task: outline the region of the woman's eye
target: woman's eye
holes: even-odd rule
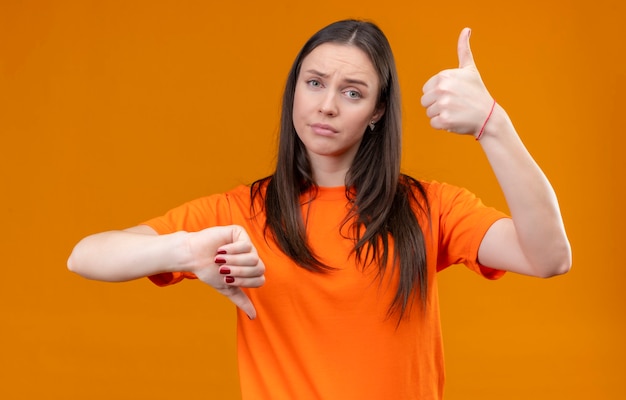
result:
[[[306,82],[312,87],[316,87],[316,88],[321,86],[321,83],[318,81],[313,79]]]
[[[361,98],[361,94],[357,91],[353,90],[349,90],[345,92],[348,97],[352,99],[357,99]]]

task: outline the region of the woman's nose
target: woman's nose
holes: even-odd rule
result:
[[[324,96],[320,104],[319,108],[319,112],[325,115],[332,116],[336,116],[338,113],[338,108],[336,102],[336,95],[332,91],[328,91]]]

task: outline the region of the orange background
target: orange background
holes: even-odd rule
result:
[[[625,361],[625,269],[617,256],[623,248],[625,166],[623,111],[626,107],[624,4],[621,0],[508,2],[480,0],[417,1],[321,0],[313,2],[277,1],[4,1],[0,2],[0,164],[3,276],[0,286],[0,399],[238,399],[238,383],[236,373],[233,306],[199,282],[187,282],[162,290],[143,280],[118,285],[87,281],[67,271],[64,263],[74,244],[88,233],[131,226],[182,202],[251,181],[272,171],[282,85],[297,50],[313,32],[332,21],[349,17],[370,18],[386,31],[396,55],[403,92],[405,125],[404,170],[416,176],[450,182],[474,190],[486,203],[505,209],[505,203],[478,145],[470,139],[431,130],[419,102],[422,84],[439,70],[456,66],[456,38],[462,27],[471,25],[474,56],[488,88],[513,118],[521,135],[557,190],[574,253],[574,268],[567,276],[546,280],[509,275],[497,283],[486,281],[459,267],[440,274],[442,313],[447,360],[447,399],[614,399],[624,397]]]

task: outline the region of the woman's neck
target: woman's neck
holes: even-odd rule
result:
[[[345,186],[345,181],[346,175],[352,163],[352,158],[343,157],[327,156],[313,155],[309,154],[309,158],[314,180],[317,185],[321,187],[332,187]]]

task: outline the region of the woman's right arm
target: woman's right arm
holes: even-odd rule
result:
[[[81,240],[74,248],[68,260],[68,269],[88,279],[112,282],[118,282],[127,281],[165,272],[183,271],[182,266],[186,251],[186,232],[180,232],[164,235],[159,235],[150,227],[146,225],[140,225],[125,230],[104,232],[91,235]]]
[[[121,282],[167,272],[192,272],[202,281],[226,296],[252,319],[256,317],[256,311],[241,287],[253,288],[263,286],[265,267],[247,233],[242,227],[236,225],[211,227],[197,232],[177,232],[170,234],[160,235],[149,226],[141,225],[124,230],[103,232],[86,237],[75,246],[68,260],[68,269],[88,279],[113,282]]]

